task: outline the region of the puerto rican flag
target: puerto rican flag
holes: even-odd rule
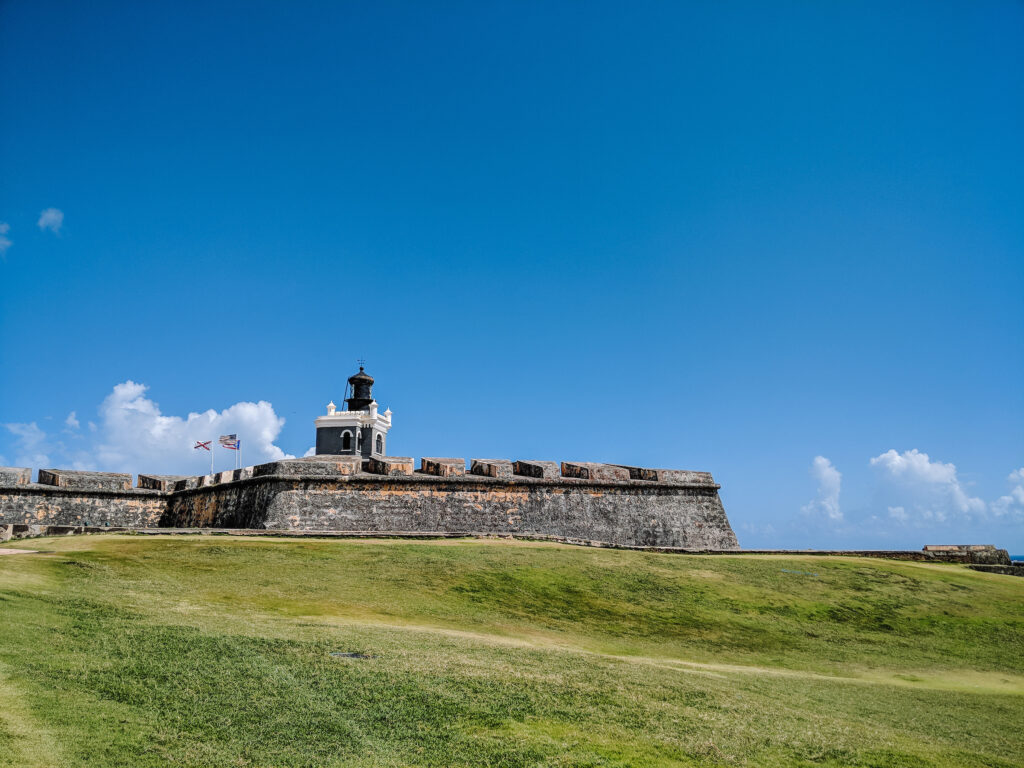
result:
[[[223,435],[219,437],[219,442],[222,447],[232,450],[240,450],[240,440],[235,433],[230,435]]]

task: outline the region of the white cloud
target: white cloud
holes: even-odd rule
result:
[[[44,230],[48,229],[58,235],[62,227],[64,217],[64,213],[60,210],[56,208],[47,208],[41,212],[40,217],[37,223],[40,229]]]
[[[9,232],[10,228],[9,224],[5,222],[0,222],[0,258],[4,255],[7,249],[12,245],[12,241],[6,236]]]
[[[830,521],[838,522],[844,520],[839,501],[842,474],[833,466],[829,459],[822,456],[817,456],[812,463],[811,472],[818,482],[818,496],[801,509],[807,515],[823,515]]]
[[[942,522],[956,515],[968,519],[985,514],[986,505],[983,500],[969,495],[958,478],[955,465],[931,460],[927,454],[914,449],[900,453],[892,449],[870,460],[870,464],[881,472],[886,497],[896,502],[890,509],[900,509],[903,517],[893,516],[905,520],[911,518],[922,521]]]
[[[76,416],[76,411],[71,411],[65,420],[65,423],[68,428],[72,430],[76,430],[80,428],[80,423]]]
[[[211,409],[200,413],[190,413],[185,417],[163,415],[157,403],[145,396],[147,386],[131,381],[117,384],[99,408],[101,417],[96,455],[97,464],[105,468],[119,468],[123,471],[164,472],[201,471],[208,459],[208,453],[193,451],[196,440],[216,440],[220,434],[238,434],[242,442],[242,455],[246,465],[283,458],[287,455],[274,442],[286,421],[277,415],[269,402],[239,402],[220,412]],[[232,454],[220,448],[218,459],[225,459]]]
[[[76,469],[165,474],[206,474],[210,467],[210,453],[192,450],[196,440],[216,440],[220,434],[237,434],[241,440],[243,464],[249,465],[290,457],[275,444],[285,420],[276,414],[271,404],[265,401],[236,403],[221,411],[209,410],[184,416],[164,415],[155,401],[146,396],[147,386],[131,381],[127,381],[115,386],[100,406],[98,423],[89,422],[90,434],[75,438],[74,450],[67,450],[62,442],[49,440],[47,434],[34,423],[4,425],[15,437],[15,460],[19,465],[34,467],[59,465]],[[215,447],[215,469],[227,469],[234,465],[235,452]],[[64,422],[70,426],[79,424],[76,412],[72,412]]]
[[[900,506],[893,507],[891,505],[888,509],[889,517],[904,523],[907,520],[908,516],[904,507]]]
[[[48,453],[50,448],[47,443],[47,434],[34,422],[29,423],[9,423],[4,425],[9,432],[15,436],[14,447],[14,465],[19,466],[24,466],[36,468],[50,468],[50,457]]]
[[[999,518],[1009,518],[1015,521],[1024,521],[1024,466],[1010,473],[1006,479],[1014,486],[1009,494],[1000,497],[991,503],[991,509],[994,515]]]
[[[315,446],[311,446],[303,455],[305,457],[315,456],[316,452]]]

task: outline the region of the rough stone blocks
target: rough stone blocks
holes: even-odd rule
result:
[[[624,482],[630,480],[630,473],[628,469],[620,466],[597,463],[581,462],[561,462],[561,476],[595,481],[616,482]]]
[[[175,482],[173,488],[175,492],[193,489],[198,487],[200,478],[192,476],[184,478]]]
[[[414,471],[414,463],[412,457],[376,456],[372,456],[368,461],[368,471],[374,474],[390,476],[411,476]]]
[[[252,476],[259,477],[273,475],[288,477],[300,477],[305,476],[326,477],[349,476],[358,473],[361,468],[362,460],[360,456],[322,455],[300,459],[273,462],[256,466],[252,471]]]
[[[663,469],[647,469],[645,472],[644,480],[667,483],[706,485],[716,485],[710,472],[702,472],[681,470]]]
[[[514,474],[529,477],[547,479],[556,479],[560,477],[560,470],[558,462],[544,461],[524,461],[520,460],[514,462],[513,467]]]
[[[4,467],[0,467],[0,486],[23,485],[31,483],[31,476],[32,472],[31,468]]]
[[[465,474],[465,460],[461,458],[421,458],[421,471],[424,473],[442,477],[461,476]]]
[[[162,491],[166,492],[175,490],[178,482],[186,479],[187,476],[167,475],[151,475],[139,474],[137,480],[137,487],[141,489],[148,489]]]
[[[39,469],[39,484],[80,490],[115,491],[130,490],[132,486],[132,478],[130,474],[74,471],[54,469],[45,470]]]
[[[711,473],[668,469],[657,469],[623,465],[616,465],[626,469],[629,473],[630,479],[664,483],[681,484],[715,485]]]
[[[471,464],[470,473],[476,475],[491,477],[501,479],[512,479],[513,475],[513,469],[511,460],[497,459],[471,459]]]

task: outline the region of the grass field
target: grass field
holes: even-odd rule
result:
[[[0,557],[0,766],[690,766],[1024,766],[1024,579],[979,573],[952,565],[816,557],[667,555],[503,541],[302,540],[111,536],[27,540],[9,545],[43,552]]]

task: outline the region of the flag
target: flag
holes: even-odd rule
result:
[[[222,447],[232,450],[240,450],[240,441],[235,433],[230,435],[223,435],[219,437],[219,442]]]
[[[196,444],[194,446],[194,450],[200,449],[204,449],[208,451],[212,451],[210,447],[212,440],[210,441],[196,441]]]

